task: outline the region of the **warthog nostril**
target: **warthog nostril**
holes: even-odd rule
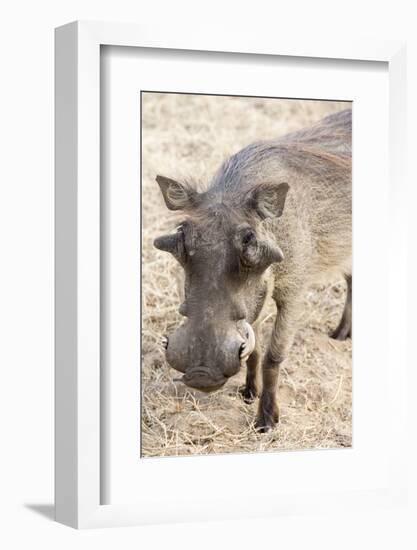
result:
[[[168,348],[168,346],[169,340],[167,336],[163,336],[161,339],[161,343],[164,349],[167,350]]]

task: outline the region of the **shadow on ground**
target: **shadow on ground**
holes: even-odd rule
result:
[[[24,506],[28,509],[50,520],[55,521],[55,508],[53,504],[30,504],[26,503]]]

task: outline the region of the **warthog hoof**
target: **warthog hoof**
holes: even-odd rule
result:
[[[261,401],[258,413],[255,424],[255,429],[261,433],[265,433],[274,428],[279,421],[279,411],[278,407],[276,403],[272,404],[270,403],[263,405]]]
[[[346,327],[342,325],[343,326],[338,326],[335,330],[330,333],[331,338],[339,341],[343,341],[347,339],[347,338],[351,338],[351,327]]]
[[[245,403],[249,404],[253,403],[256,398],[258,397],[259,393],[256,387],[247,384],[243,384],[245,385],[240,386],[238,391],[240,395]]]

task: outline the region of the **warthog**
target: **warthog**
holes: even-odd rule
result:
[[[183,183],[161,176],[156,177],[168,210],[184,210],[184,220],[174,233],[157,238],[154,243],[157,248],[171,253],[184,269],[184,300],[178,311],[188,319],[172,334],[163,340],[168,363],[183,374],[182,380],[186,385],[206,392],[217,390],[246,363],[247,367],[246,383],[240,390],[243,397],[248,402],[260,396],[256,427],[263,432],[278,423],[277,384],[280,364],[284,361],[292,344],[300,311],[300,302],[309,284],[326,274],[345,277],[347,284],[347,297],[342,319],[332,335],[337,340],[351,336],[351,109],[328,116],[312,127],[286,135],[280,139],[253,143],[226,160],[204,190],[199,192],[189,183]],[[258,325],[264,305],[270,295],[276,303],[277,311],[270,341],[262,361],[258,335]]]

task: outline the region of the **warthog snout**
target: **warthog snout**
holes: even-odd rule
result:
[[[196,367],[198,368],[193,368],[186,372],[182,378],[182,380],[187,386],[205,392],[211,392],[221,388],[225,383],[228,378],[220,373],[214,373],[209,369],[202,367]]]
[[[242,364],[246,361],[254,349],[255,345],[255,337],[251,325],[245,321],[230,324],[227,330],[214,327],[206,327],[202,328],[189,321],[183,325],[169,337],[164,337],[162,344],[166,350],[166,358],[171,367],[183,373],[182,381],[188,386],[206,392],[215,391],[224,385],[228,378],[238,373]]]

